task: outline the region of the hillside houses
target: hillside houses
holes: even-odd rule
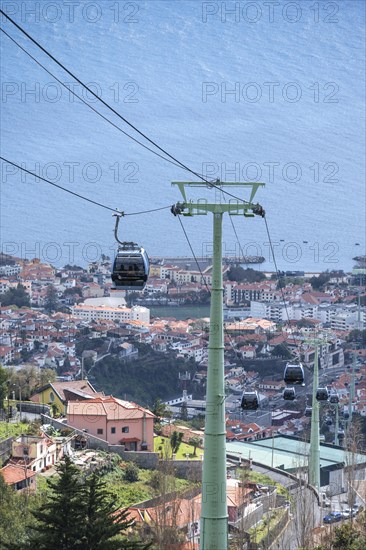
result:
[[[88,369],[107,354],[124,361],[130,358],[138,358],[138,345],[142,344],[159,353],[194,360],[196,367],[192,377],[203,395],[207,375],[208,357],[208,319],[194,319],[178,320],[174,318],[176,305],[164,319],[150,316],[150,308],[143,306],[144,300],[170,300],[181,303],[194,302],[205,289],[193,262],[189,265],[176,265],[167,261],[152,264],[150,277],[143,294],[137,299],[138,305],[127,306],[123,297],[119,305],[113,304],[114,296],[108,296],[110,287],[109,276],[111,263],[108,259],[92,263],[86,268],[70,265],[57,269],[42,261],[35,260],[18,260],[21,269],[1,276],[0,288],[6,291],[9,285],[25,284],[31,296],[31,303],[39,309],[28,307],[17,309],[10,307],[1,308],[0,333],[0,359],[5,366],[20,364],[57,370],[58,375],[69,380],[80,376],[81,354],[77,352],[80,343],[88,349],[88,341],[94,342],[95,348],[88,362]],[[269,278],[259,283],[241,283],[225,280],[225,301],[231,314],[225,322],[225,378],[228,391],[238,394],[243,386],[244,374],[232,374],[232,369],[243,363],[251,370],[274,358],[286,357],[286,349],[304,362],[307,367],[312,368],[314,359],[314,347],[306,342],[315,332],[328,340],[319,347],[320,367],[324,369],[343,366],[348,357],[347,337],[352,329],[364,323],[366,309],[346,300],[355,298],[355,290],[337,286],[336,281],[326,286],[324,292],[314,290],[309,282],[298,284],[289,283],[279,292],[277,282]],[[50,284],[55,287],[60,304],[71,306],[64,312],[50,313],[42,310]],[[204,275],[210,285],[211,267],[204,264]],[[362,349],[357,349],[360,359],[364,359]],[[263,392],[279,390],[261,388]],[[173,396],[160,396],[167,400]]]

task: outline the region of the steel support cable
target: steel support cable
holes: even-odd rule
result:
[[[207,283],[192,246],[187,233],[185,229],[181,219],[179,215],[177,216],[184,234],[192,254],[198,269],[201,275],[201,278],[203,281],[208,293],[211,295],[211,291]],[[236,356],[237,353],[231,337],[226,328],[224,324],[224,331],[226,336],[228,337],[230,345],[232,349]],[[239,359],[242,366],[245,372],[245,367],[242,356],[240,355],[239,354]]]
[[[276,259],[274,252],[274,249],[271,237],[269,230],[267,219],[265,216],[264,219],[268,240],[269,240],[270,248],[272,255],[276,272],[278,281],[280,288],[282,298],[286,313],[287,319],[290,326],[290,320],[287,306],[282,286],[280,279],[279,272]],[[294,356],[294,352],[290,351],[286,345],[283,342],[279,345],[281,345],[289,352]]]
[[[19,25],[8,15],[4,11],[0,9],[0,13],[8,20],[34,44],[68,74],[88,91],[92,95],[124,122],[155,147],[171,159],[182,168],[191,173],[206,183],[211,187],[215,188],[221,191],[220,187],[214,183],[208,180],[198,173],[190,168],[168,152],[130,122],[104,100],[100,97],[63,64],[59,61],[45,48],[26,31]],[[225,190],[222,190],[223,193],[245,204],[250,204],[249,202]]]
[[[51,181],[37,174],[26,169],[18,164],[11,161],[1,156],[0,155],[0,160],[1,160],[21,170],[26,173],[47,183],[63,191],[79,198],[93,204],[110,211],[119,214],[123,216],[131,216],[150,213],[167,209],[171,209],[171,205],[142,211],[127,213],[121,212],[115,208],[112,208],[99,202],[84,196]]]
[[[94,112],[108,123],[130,139],[155,155],[164,160],[179,168],[183,168],[179,164],[165,157],[156,151],[152,149],[126,132],[116,124],[109,119],[92,106],[73,90],[70,88],[40,62],[12,37],[3,29],[0,26],[0,30],[14,43],[27,55],[38,65],[46,72],[66,89],[70,92]]]

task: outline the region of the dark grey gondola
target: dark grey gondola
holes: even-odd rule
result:
[[[149,259],[145,250],[137,244],[132,242],[121,241],[118,236],[118,228],[120,219],[124,213],[113,214],[116,218],[114,233],[116,241],[120,244],[114,262],[111,278],[115,288],[119,290],[127,290],[142,291],[146,284],[149,273]]]
[[[242,396],[241,403],[241,408],[244,410],[257,410],[259,406],[259,400],[258,393],[255,391],[244,391]]]
[[[327,388],[325,387],[320,387],[317,389],[316,396],[317,401],[327,401],[329,398],[329,392]]]
[[[146,251],[134,243],[125,243],[124,245],[119,247],[114,261],[113,270],[111,278],[116,288],[122,290],[129,290],[142,291],[146,284],[149,272],[149,260]]]
[[[283,392],[283,399],[286,400],[291,401],[295,400],[296,396],[296,393],[295,388],[285,388]]]
[[[331,393],[329,398],[329,402],[333,404],[335,404],[339,403],[339,397],[337,393],[335,392],[333,393]]]
[[[286,384],[297,385],[304,385],[304,380],[305,380],[303,367],[301,363],[287,363],[284,372],[284,380]]]

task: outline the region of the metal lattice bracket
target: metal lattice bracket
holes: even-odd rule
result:
[[[264,215],[264,210],[258,203],[254,205],[253,200],[259,187],[264,187],[266,184],[259,182],[223,182],[217,181],[212,184],[204,182],[172,182],[172,186],[178,186],[184,202],[182,203],[177,203],[182,209],[183,216],[205,215],[209,212],[216,213],[222,213],[226,212],[232,216],[237,216],[253,217],[256,215]],[[218,188],[231,187],[242,187],[251,188],[250,196],[248,200],[232,199],[222,203],[210,203],[207,198],[200,198],[196,200],[187,199],[186,187],[192,187],[205,188],[210,190]]]

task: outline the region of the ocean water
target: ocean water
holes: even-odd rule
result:
[[[211,179],[265,182],[256,197],[265,209],[278,267],[285,270],[351,269],[353,255],[365,253],[365,86],[364,63],[365,39],[365,3],[360,0],[346,0],[334,2],[282,1],[269,6],[267,2],[117,1],[76,2],[72,8],[61,0],[54,2],[2,2],[2,9],[81,79],[86,82],[117,111],[182,162]],[[170,205],[182,198],[170,182],[197,180],[192,174],[163,161],[122,135],[75,98],[1,33],[2,79],[1,116],[1,155],[75,192],[127,213]],[[3,251],[30,258],[35,255],[54,264],[85,263],[114,250],[112,213],[65,193],[1,163],[1,234]],[[160,212],[125,218],[121,222],[121,238],[139,242],[152,255],[190,255],[190,250],[177,220],[167,209]],[[244,253],[264,255],[263,269],[274,269],[263,219],[233,217]],[[212,216],[182,219],[197,255],[211,253]],[[69,85],[73,80],[4,18],[0,25],[61,80]],[[74,90],[135,138],[140,137],[74,83]],[[224,253],[230,256],[240,252],[227,215],[224,221]],[[204,187],[198,195],[213,201],[220,199],[218,191]]]

